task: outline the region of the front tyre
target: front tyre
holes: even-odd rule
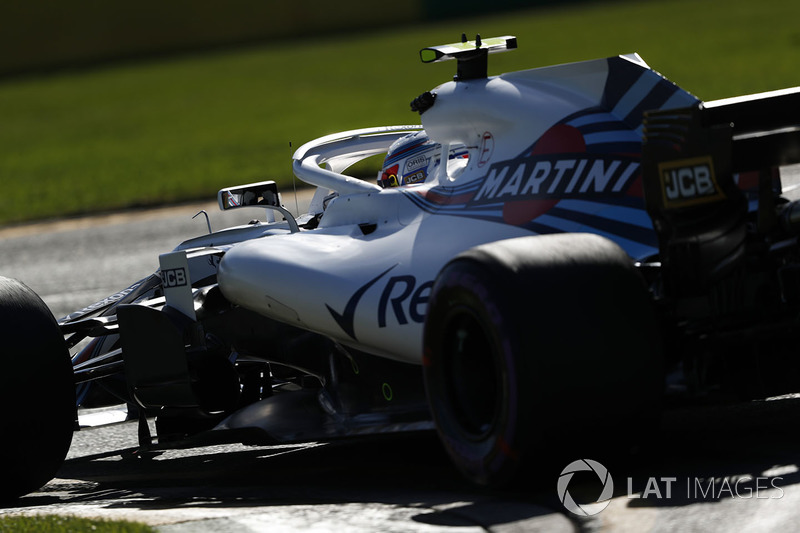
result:
[[[63,336],[50,310],[32,290],[16,280],[0,277],[0,337],[2,344],[2,370],[0,374],[0,401],[5,411],[0,442],[0,469],[2,476],[0,487],[0,500],[9,500],[36,490],[53,478],[68,452],[76,419],[75,386],[69,355]]]
[[[615,243],[594,235],[567,234],[510,239],[476,247],[457,256],[442,269],[432,291],[424,331],[424,374],[429,403],[440,437],[455,464],[470,480],[483,485],[505,485],[522,471],[531,471],[573,444],[576,453],[592,453],[602,445],[626,445],[638,430],[652,425],[657,416],[662,391],[660,342],[653,309],[646,289],[630,259]]]

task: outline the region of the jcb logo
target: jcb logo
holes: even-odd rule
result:
[[[724,195],[717,184],[713,169],[711,156],[706,156],[689,159],[659,163],[659,175],[661,176],[664,204],[668,208],[678,208],[723,199]]]
[[[162,273],[163,287],[168,288],[187,285],[187,278],[185,268],[177,268],[165,270]]]

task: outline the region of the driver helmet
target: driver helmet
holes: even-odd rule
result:
[[[414,184],[424,182],[434,171],[440,162],[440,153],[441,145],[430,140],[423,129],[400,138],[391,145],[385,158],[382,169],[378,175],[378,184],[383,188]]]

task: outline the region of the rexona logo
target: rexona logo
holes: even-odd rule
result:
[[[492,165],[480,188],[472,200],[471,204],[487,204],[512,200],[562,198],[582,198],[625,194],[634,178],[639,167],[638,159],[606,154],[582,154],[555,154],[551,156],[522,157]]]
[[[415,277],[410,275],[391,276],[384,286],[380,297],[378,306],[377,323],[379,328],[385,328],[390,322],[389,318],[394,317],[392,322],[402,326],[410,322],[423,323],[430,293],[434,282],[430,280],[419,283]],[[378,275],[360,287],[350,298],[341,313],[326,303],[326,308],[342,330],[354,340],[358,340],[355,333],[355,315],[360,302],[367,292],[375,285],[388,273],[398,265],[396,264]]]
[[[663,193],[664,205],[668,208],[677,208],[720,200],[725,197],[718,185],[714,174],[712,158],[708,156],[660,163],[658,167]]]

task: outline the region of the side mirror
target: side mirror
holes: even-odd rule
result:
[[[281,206],[277,186],[274,181],[260,182],[221,189],[218,193],[218,202],[220,209],[224,211],[244,207],[262,207],[266,209],[268,223],[275,222],[275,211],[281,214],[289,226],[289,230],[293,233],[300,232],[299,227],[293,215]]]
[[[221,189],[218,193],[218,201],[220,209],[224,211],[227,210],[250,206],[271,207],[280,207],[277,185],[274,181],[260,182]]]

